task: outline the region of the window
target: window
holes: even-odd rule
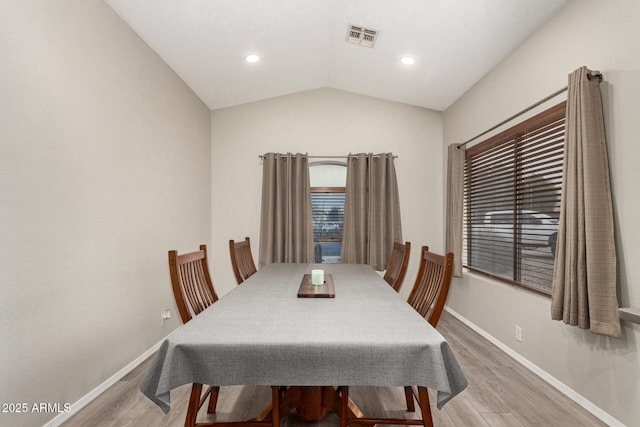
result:
[[[314,246],[314,263],[340,263],[343,232],[346,176],[346,164],[333,162],[314,162],[309,165],[311,192]]]
[[[551,294],[551,288],[560,206],[564,144],[565,103],[563,102],[465,151],[464,236],[463,263],[469,269],[547,294]]]

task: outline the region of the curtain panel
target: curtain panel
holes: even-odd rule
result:
[[[263,157],[263,170],[259,262],[260,267],[270,263],[306,263],[313,262],[313,239],[312,216],[308,158],[302,154],[288,154],[268,153]]]
[[[456,143],[448,146],[447,175],[446,214],[446,220],[445,251],[454,253],[454,263],[453,276],[462,277],[463,228],[464,183],[465,147],[458,148]]]
[[[398,188],[393,154],[389,153],[377,154],[361,154],[349,155],[347,162],[347,175],[345,195],[345,212],[344,229],[341,258],[343,263],[361,263],[368,264],[380,272],[386,268],[393,246],[394,241],[402,241],[401,221]]]
[[[599,79],[591,76],[596,74],[583,67],[569,75],[568,95],[566,114],[565,148],[561,206],[552,292],[551,314],[553,320],[561,320],[570,325],[590,330],[595,333],[616,337],[621,336],[616,289],[616,256],[612,201]]]

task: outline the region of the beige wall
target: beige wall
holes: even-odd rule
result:
[[[442,194],[442,140],[441,113],[425,109],[329,89],[319,89],[212,112],[212,209],[213,215],[212,238],[213,278],[217,289],[224,294],[236,284],[230,265],[228,247],[228,239],[251,238],[254,258],[258,257],[258,251],[262,166],[257,156],[266,152],[304,152],[310,155],[345,155],[351,152],[392,152],[398,155],[397,168],[404,238],[412,242],[415,248],[402,291],[408,295],[416,270],[420,244],[428,244],[436,250],[443,248],[441,206]]]
[[[622,306],[640,307],[640,264],[636,259],[640,251],[640,176],[637,166],[640,162],[640,123],[638,116],[640,97],[640,5],[637,1],[619,0],[609,2],[589,1],[573,1],[444,113],[444,145],[465,141],[567,84],[567,74],[583,65],[604,73],[604,81],[602,85],[613,189],[618,253],[620,299]],[[454,282],[449,301],[451,308],[563,384],[601,409],[604,419],[615,419],[629,426],[636,425],[640,419],[640,359],[637,354],[640,347],[640,327],[624,323],[623,339],[604,338],[550,320],[550,299],[467,273],[464,279]],[[523,343],[516,342],[514,338],[515,324],[523,327]]]
[[[178,324],[167,272],[167,249],[191,249],[210,239],[210,111],[103,1],[21,1],[3,2],[0,17],[0,357],[0,402],[75,403],[162,339]],[[9,415],[0,412],[0,426],[39,426],[58,413]],[[171,308],[175,317],[163,328],[159,317],[164,308]]]
[[[228,238],[252,237],[256,257],[259,228],[261,164],[256,156],[268,151],[300,151],[315,155],[339,155],[363,151],[396,153],[405,238],[415,245],[403,292],[406,296],[415,275],[420,244],[428,244],[436,251],[443,250],[443,145],[463,141],[566,84],[566,74],[583,64],[602,71],[619,252],[621,302],[626,306],[640,307],[640,266],[633,257],[640,252],[639,212],[640,121],[636,119],[640,87],[640,39],[638,2],[574,1],[443,114],[437,112],[328,89],[322,89],[210,112],[174,73],[101,0],[55,2],[24,0],[4,3],[0,21],[0,288],[0,402],[75,403],[154,345],[178,325],[166,269],[166,249],[188,250],[209,242],[214,283],[222,295],[235,286],[227,246]],[[600,338],[549,320],[549,299],[469,274],[452,287],[450,307],[614,418],[630,426],[640,418],[638,380],[640,373],[638,354],[640,327],[625,324],[623,340]],[[0,425],[39,426],[57,414],[0,415]],[[175,318],[162,328],[160,312],[171,307]],[[514,325],[523,327],[524,342],[514,342]]]

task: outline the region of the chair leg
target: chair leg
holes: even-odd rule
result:
[[[411,386],[406,386],[404,387],[406,403],[407,407],[407,411],[411,412],[415,412],[414,397],[414,395],[413,390]]]
[[[340,427],[348,427],[348,416],[349,394],[349,386],[341,386],[340,389],[341,400],[340,411],[339,418],[340,416]]]
[[[277,386],[272,386],[272,411],[271,415],[272,427],[280,427],[280,388]]]
[[[418,386],[418,395],[419,403],[421,410],[422,417],[423,423],[425,427],[433,427],[432,414],[429,401],[428,390],[426,387],[422,387]]]
[[[197,415],[199,407],[201,394],[203,385],[195,382],[192,386],[188,407],[185,420],[185,427],[195,427]]]
[[[209,397],[209,402],[207,412],[209,414],[215,414],[216,410],[218,397],[219,395],[220,387],[218,386],[213,386],[212,385],[211,390]]]

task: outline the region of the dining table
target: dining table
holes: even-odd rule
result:
[[[345,413],[348,409],[340,407],[340,386],[372,386],[381,387],[410,386],[436,390],[438,409],[466,388],[468,383],[453,351],[444,337],[422,317],[370,266],[361,264],[329,264],[273,263],[265,266],[193,319],[170,334],[161,345],[141,384],[141,392],[168,414],[171,407],[171,390],[186,384],[197,383],[220,386],[241,385],[281,386],[290,397],[282,399],[285,409],[278,412],[282,417],[295,408],[302,419],[316,421],[332,411]],[[331,278],[333,295],[323,294],[316,298],[300,293],[312,270],[322,269],[326,279]],[[348,411],[351,417],[363,417],[351,401]],[[261,413],[262,418],[268,417],[268,408]]]

